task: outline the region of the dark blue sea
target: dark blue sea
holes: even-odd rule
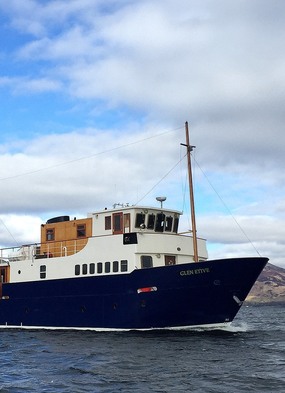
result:
[[[85,331],[52,331],[4,330],[0,331],[0,392],[6,393],[43,392],[66,392],[70,393],[97,392],[111,393],[120,392],[153,392],[162,393],[189,392],[214,393],[269,392],[285,392],[285,305],[281,306],[253,306],[243,307],[232,327],[226,330],[198,331],[159,331],[116,333],[105,333]]]

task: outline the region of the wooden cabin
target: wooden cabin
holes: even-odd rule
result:
[[[46,224],[42,224],[41,229],[41,244],[37,253],[37,257],[58,257],[71,255],[81,250],[86,244],[89,237],[92,236],[92,218],[76,219],[70,220],[70,216],[60,216],[48,220]]]

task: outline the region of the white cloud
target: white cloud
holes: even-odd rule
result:
[[[19,214],[21,215],[6,214],[8,215],[0,215],[0,236],[1,240],[0,247],[6,246],[7,247],[18,247],[24,244],[28,244],[38,242],[40,241],[40,225],[43,221],[38,217]]]
[[[6,194],[0,195],[1,210],[5,212],[15,209],[33,212],[64,209],[68,203],[70,209],[83,212],[117,202],[116,198],[124,198],[121,202],[135,203],[139,199],[179,160],[179,149],[175,154],[174,140],[178,146],[177,136],[172,133],[164,137],[164,144],[161,148],[161,137],[148,139],[150,135],[149,130],[136,136],[134,127],[132,135],[128,130],[119,134],[105,131],[91,130],[74,132],[69,134],[43,136],[32,140],[18,153],[6,153],[0,157],[0,180],[5,186]],[[19,200],[19,191],[22,197]],[[144,143],[138,141],[145,139]]]
[[[31,94],[49,92],[55,92],[61,90],[61,82],[57,80],[54,80],[46,78],[26,78],[28,77],[22,78],[11,78],[5,77],[0,79],[0,86],[5,87],[7,86],[10,87],[14,94]]]
[[[19,49],[19,54],[33,61],[38,59],[52,62],[45,77],[35,78],[34,89],[40,91],[66,89],[72,97],[87,100],[98,99],[115,108],[123,105],[143,111],[153,118],[180,122],[188,118],[197,128],[197,141],[201,143],[198,134],[209,139],[209,145],[216,147],[205,151],[210,164],[223,165],[225,161],[241,161],[269,160],[284,164],[284,157],[282,149],[284,116],[282,105],[284,98],[284,55],[279,49],[282,45],[284,34],[280,26],[280,8],[277,16],[269,3],[251,2],[238,1],[235,6],[229,5],[224,1],[183,2],[183,7],[177,7],[173,1],[144,1],[138,4],[122,2],[107,13],[100,12],[101,3],[71,1],[67,6],[62,2],[50,2],[44,7],[35,1],[29,3],[47,32],[38,39],[29,41]],[[19,78],[17,91],[31,90],[33,84],[30,78],[26,82]],[[53,24],[70,21],[77,16],[76,23],[63,23],[61,31],[54,30],[49,24],[51,15],[55,18]],[[17,10],[16,15],[27,15],[17,2],[13,2],[12,10]]]
[[[264,215],[254,216],[229,216],[207,215],[198,219],[199,234],[206,238],[210,244],[209,251],[209,256],[214,259],[222,257],[251,256],[256,256],[260,255],[268,257],[271,262],[285,268],[284,252],[285,240],[284,218],[278,218]]]

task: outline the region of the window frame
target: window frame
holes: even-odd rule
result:
[[[120,271],[123,272],[127,272],[128,270],[128,260],[121,260],[120,263]]]
[[[111,230],[112,228],[112,222],[111,215],[107,216],[105,216],[105,230]]]
[[[141,255],[140,259],[141,261],[141,267],[142,269],[151,268],[153,267],[153,259],[151,255]]]
[[[76,231],[77,235],[77,238],[82,238],[86,237],[86,224],[77,224],[76,230],[77,232]]]
[[[46,265],[40,265],[40,279],[45,279],[46,277]]]
[[[55,228],[47,228],[46,231],[46,241],[54,241],[55,239]]]

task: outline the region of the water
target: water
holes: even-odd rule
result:
[[[285,305],[281,306],[255,306],[243,307],[233,326],[225,331],[160,331],[117,333],[100,333],[84,331],[46,331],[4,330],[0,331],[0,393],[40,392],[105,393],[122,392],[126,393],[143,392],[172,393],[177,392],[226,393],[257,392],[285,392]]]

